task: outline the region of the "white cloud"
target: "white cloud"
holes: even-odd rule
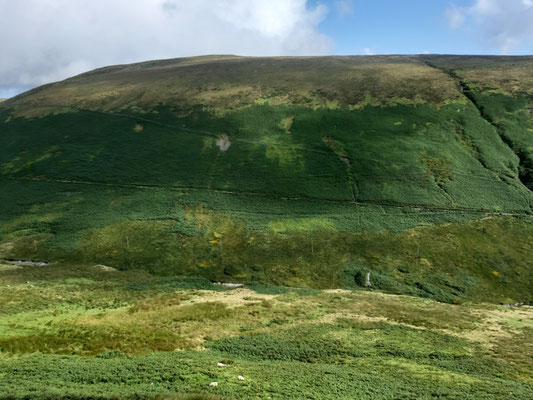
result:
[[[363,51],[365,55],[375,55],[375,51],[374,53],[373,49],[369,48],[365,48]]]
[[[451,6],[451,7],[447,9],[446,14],[448,21],[449,24],[451,28],[456,29],[460,28],[464,23],[466,18],[462,10],[454,6]]]
[[[469,7],[460,7],[452,6],[447,11],[448,20],[452,28],[463,26],[477,33],[482,41],[490,48],[496,49],[503,54],[508,54],[521,49],[533,47],[533,0],[475,0],[473,5]]]
[[[353,1],[351,0],[337,0],[335,4],[336,9],[339,16],[342,17],[353,14],[354,10]]]
[[[206,54],[273,55],[321,55],[331,53],[332,39],[318,31],[318,25],[325,17],[328,11],[324,5],[311,6],[307,0],[47,0],[0,0],[0,93],[11,91],[16,87],[25,88],[65,78],[100,66],[154,59]]]

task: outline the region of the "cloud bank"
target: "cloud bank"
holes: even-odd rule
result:
[[[477,32],[479,38],[488,48],[496,48],[503,54],[509,54],[515,51],[524,49],[529,52],[533,52],[533,0],[475,0],[473,5],[469,7],[459,7],[452,5],[447,11],[449,25],[455,29],[463,28]]]
[[[0,97],[7,97],[28,88],[58,80],[101,66],[155,59],[207,54],[272,55],[319,55],[331,53],[332,40],[318,31],[318,25],[325,17],[328,10],[324,5],[310,6],[306,0],[55,0],[0,0]]]

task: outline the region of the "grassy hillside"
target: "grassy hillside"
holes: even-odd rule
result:
[[[433,56],[250,58],[231,56],[208,56],[107,67],[27,92],[0,104],[0,399],[212,399],[477,399],[533,399],[531,334],[533,281],[533,91],[532,58]],[[48,265],[24,265],[16,260],[47,261]],[[241,284],[236,289],[219,282]]]
[[[162,104],[174,110],[178,114],[189,113],[198,107],[216,114],[222,114],[256,104],[303,106],[311,108],[335,108],[339,107],[360,108],[368,104],[374,105],[403,103],[416,104],[427,102],[440,105],[450,100],[462,100],[455,87],[454,81],[442,72],[426,66],[422,61],[411,57],[394,56],[294,57],[259,57],[210,56],[156,61],[103,68],[51,85],[46,85],[23,94],[9,102],[21,115],[34,115],[47,113],[55,106],[70,106],[94,110],[126,110],[149,111]],[[427,84],[420,85],[421,80]]]
[[[387,295],[371,291],[325,291],[294,289],[253,284],[244,288],[230,289],[215,285],[205,279],[180,277],[156,278],[140,271],[116,272],[99,266],[84,267],[69,265],[44,268],[3,265],[0,269],[0,373],[0,399],[140,398],[147,399],[302,399],[390,399],[395,398],[424,399],[439,398],[462,399],[530,399],[533,395],[533,371],[530,356],[532,351],[533,311],[532,307],[510,308],[484,304],[452,305],[414,297]],[[210,382],[218,382],[218,387],[209,387]]]
[[[478,108],[482,116],[495,127],[503,141],[513,150],[520,160],[519,169],[520,179],[529,189],[533,189],[533,148],[532,144],[533,128],[533,78],[530,72],[533,65],[533,57],[476,57],[472,58],[450,57],[437,57],[430,60],[437,67],[455,77],[460,84],[465,94]]]
[[[531,217],[533,201],[531,186],[533,146],[530,83],[525,77],[523,88],[517,86],[531,60],[527,58],[508,59],[414,56],[288,58],[248,58],[232,56],[213,56],[148,62],[100,69],[54,84],[43,86],[4,102],[0,108],[0,235],[2,257],[104,264],[125,270],[139,268],[163,275],[199,275],[215,280],[251,281],[323,288],[355,285],[356,274],[371,270],[383,290],[426,296],[449,302],[472,299],[529,301],[533,282],[528,260],[533,258]],[[495,73],[474,73],[475,69],[494,71],[502,62],[516,81],[511,87]]]

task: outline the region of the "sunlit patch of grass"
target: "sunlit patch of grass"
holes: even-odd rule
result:
[[[316,290],[250,285],[246,288],[207,290],[190,287],[189,278],[183,278],[184,285],[178,284],[180,278],[172,278],[171,286],[165,286],[162,279],[139,271],[108,272],[92,267],[56,265],[44,268],[28,267],[0,273],[0,327],[0,390],[6,384],[24,394],[33,387],[27,378],[47,374],[48,385],[59,393],[90,393],[94,390],[113,395],[121,384],[121,393],[145,393],[153,397],[170,393],[202,393],[247,399],[269,391],[275,396],[283,389],[283,398],[301,398],[302,391],[311,384],[315,395],[330,384],[319,377],[333,373],[346,394],[353,390],[354,374],[365,373],[356,382],[386,378],[396,394],[404,388],[403,377],[410,376],[409,389],[419,397],[430,389],[441,393],[478,393],[482,398],[495,387],[513,391],[519,399],[527,399],[527,375],[531,368],[528,343],[531,308],[504,309],[500,306],[477,304],[445,304],[426,299],[359,290]],[[303,369],[313,377],[311,382],[297,374]],[[286,391],[288,375],[295,390]],[[338,398],[339,392],[335,395],[321,394],[321,398]],[[496,324],[501,327],[501,332],[488,329]],[[217,388],[207,386],[214,381],[220,382]],[[386,385],[376,389],[383,396]],[[63,354],[60,363],[53,354]],[[245,381],[238,381],[237,375],[245,375]],[[219,361],[227,367],[216,367]]]
[[[16,100],[17,115],[33,117],[54,113],[55,108],[64,109],[68,106],[101,110],[123,110],[127,108],[149,111],[162,103],[181,110],[188,109],[200,104],[219,115],[257,103],[293,105],[334,109],[339,107],[354,106],[365,102],[365,92],[374,99],[373,104],[417,104],[424,103],[441,104],[446,100],[462,98],[452,80],[438,70],[430,68],[412,56],[386,56],[364,57],[349,56],[341,57],[299,58],[233,58],[197,61],[193,58],[144,63],[132,66],[110,67],[76,77],[59,86],[51,85]],[[38,105],[56,104],[56,108]]]
[[[499,337],[491,349],[492,356],[499,360],[503,361],[509,366],[511,371],[509,374],[513,378],[522,380],[533,385],[533,364],[530,359],[533,353],[533,345],[531,339],[533,332],[533,328],[530,324],[527,328],[520,329],[509,335]],[[528,318],[531,322],[531,317]]]
[[[529,73],[533,65],[533,57],[519,57],[515,58],[502,56],[484,57],[468,56],[470,57],[446,56],[425,56],[423,57],[440,66],[455,70],[460,76],[469,81],[475,90],[486,90],[491,94],[500,94],[507,95],[528,93],[533,95],[533,79]]]

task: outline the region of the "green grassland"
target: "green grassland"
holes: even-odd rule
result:
[[[230,56],[208,56],[107,67],[30,91],[0,104],[0,398],[239,398],[368,398],[531,399],[531,307],[505,308],[498,303],[531,303],[533,291],[533,88],[530,57],[415,56],[258,58]],[[47,267],[18,267],[12,260],[49,261]],[[234,282],[246,285],[234,291],[211,282]],[[209,388],[210,381],[221,381],[219,387]]]
[[[383,294],[370,290],[306,290],[251,284],[243,288],[230,289],[214,285],[206,279],[185,277],[161,278],[139,271],[119,272],[96,266],[57,264],[44,267],[0,267],[0,352],[0,398],[18,399],[99,398],[208,398],[241,399],[263,398],[370,399],[380,398],[529,399],[533,394],[532,366],[530,358],[533,309],[529,307],[515,308],[470,303],[460,305],[442,304],[430,299]],[[219,387],[209,387],[209,382],[219,382]],[[218,368],[219,361],[228,366]]]

